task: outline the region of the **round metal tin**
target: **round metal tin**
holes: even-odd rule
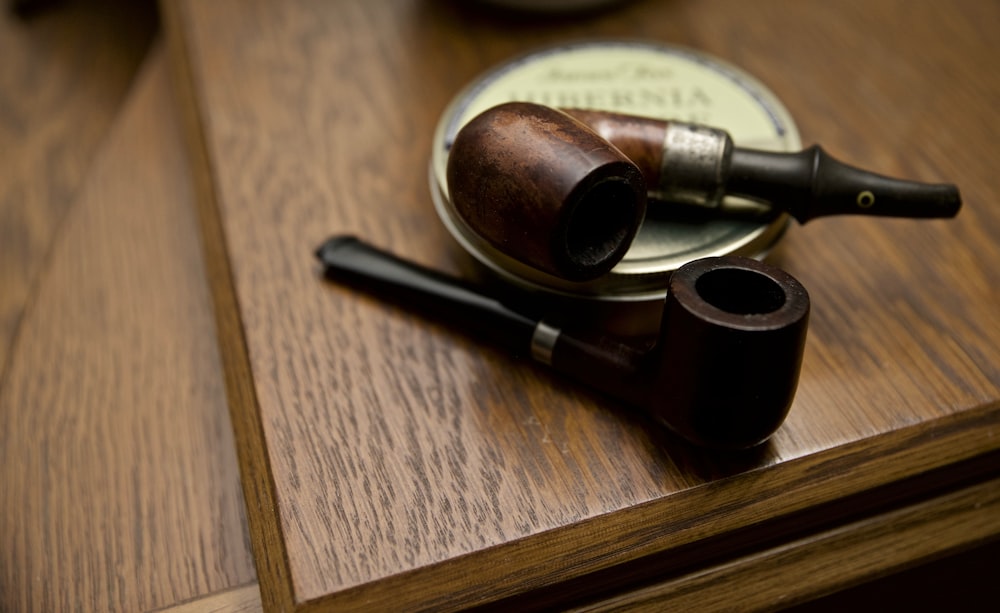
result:
[[[456,212],[449,199],[446,177],[447,156],[456,133],[466,122],[488,108],[507,101],[530,101],[551,106],[599,109],[706,124],[728,130],[737,146],[784,151],[798,150],[801,146],[798,131],[787,109],[764,85],[742,70],[707,55],[684,48],[638,41],[588,41],[545,48],[512,60],[483,75],[458,94],[443,113],[434,136],[430,173],[432,195],[439,217],[462,248],[495,277],[519,289],[603,308],[609,303],[659,302],[664,297],[669,275],[680,266],[697,258],[733,254],[762,258],[782,234],[789,220],[784,215],[767,219],[679,218],[662,211],[651,211],[622,262],[599,279],[581,283],[565,281],[533,269],[501,253],[470,229]]]

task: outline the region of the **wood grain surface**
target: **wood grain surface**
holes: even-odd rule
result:
[[[920,477],[982,456],[990,473],[1000,441],[1000,298],[998,185],[993,181],[1000,75],[988,69],[1000,50],[990,26],[1000,15],[996,3],[708,1],[635,2],[573,19],[521,18],[444,1],[164,3],[173,55],[187,96],[211,277],[264,607],[276,609],[452,608],[497,602],[565,584],[569,598],[681,563],[706,564],[699,544],[713,542],[724,551],[840,519],[849,509],[823,506],[844,499],[875,506],[892,483],[904,483],[912,496],[931,486]],[[721,457],[686,448],[640,414],[413,314],[321,280],[311,251],[331,233],[355,233],[406,257],[450,272],[460,268],[429,200],[427,170],[433,128],[451,96],[485,69],[539,45],[592,37],[637,37],[698,48],[743,67],[766,82],[790,108],[807,143],[820,142],[836,157],[890,174],[959,184],[967,205],[956,221],[829,219],[794,228],[771,259],[809,287],[814,308],[800,389],[789,419],[769,444],[749,455]]]
[[[123,111],[97,155],[39,273],[38,288],[26,310],[0,396],[0,611],[143,611],[249,583],[255,578],[209,297],[193,204],[193,194],[162,48],[146,66]]]
[[[0,10],[0,116],[0,308],[0,374],[4,367],[13,337],[59,223],[76,194],[94,154],[112,122],[154,34],[157,18],[151,2],[128,2],[120,0],[67,1],[29,18],[20,18],[7,10]]]

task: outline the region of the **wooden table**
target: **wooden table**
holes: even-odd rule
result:
[[[106,52],[108,29],[136,27],[135,12],[118,7],[102,17],[108,22],[92,31],[93,19],[78,19],[80,7],[41,16],[29,24],[4,23],[26,40],[53,28],[85,42],[94,30],[100,38],[66,56],[59,45],[45,48],[53,55],[23,58],[52,81],[29,79],[21,83],[19,103],[32,110],[46,92],[63,92],[74,106],[51,109],[53,120],[15,123],[26,115],[8,114],[14,146],[4,152],[28,151],[27,155],[4,160],[6,170],[31,198],[21,200],[17,191],[3,200],[5,214],[22,210],[38,224],[24,229],[11,222],[3,228],[4,237],[50,228],[49,239],[27,251],[4,250],[21,267],[16,277],[1,276],[5,300],[24,290],[20,312],[0,392],[0,611],[146,611],[208,597],[195,611],[215,603],[259,602],[210,302],[193,203],[194,192],[171,92],[166,57],[160,44],[144,60],[148,47],[138,45],[130,70],[118,66],[133,57],[132,51]],[[66,160],[76,160],[78,183],[62,186],[32,179],[45,172],[57,175],[73,167]],[[80,82],[73,68],[93,67]],[[46,190],[65,198],[65,203],[46,199]],[[155,19],[150,15],[147,35],[153,35]]]
[[[184,121],[172,122],[162,56],[151,59],[98,163],[94,165],[28,302],[0,388],[3,513],[2,607],[43,610],[87,603],[97,609],[451,609],[482,605],[504,608],[762,608],[792,605],[990,541],[1000,535],[1000,358],[999,191],[993,178],[1000,77],[991,67],[1000,51],[992,31],[1000,10],[992,3],[637,1],[571,18],[524,17],[442,1],[336,2],[164,2],[168,54]],[[807,143],[818,142],[840,158],[890,174],[959,184],[967,204],[958,219],[945,221],[830,219],[791,229],[772,259],[810,288],[813,313],[802,379],[791,415],[771,442],[750,454],[722,455],[691,449],[627,407],[392,305],[321,281],[311,251],[328,234],[350,232],[432,267],[455,272],[459,265],[430,203],[426,172],[433,126],[454,92],[491,65],[543,44],[592,37],[635,37],[699,48],[750,71],[772,88],[791,110]],[[235,485],[236,449],[258,584],[254,584]],[[205,257],[195,258],[185,216],[197,209]],[[235,439],[220,424],[223,378]],[[217,328],[222,368],[212,355],[210,308]],[[214,307],[198,288],[205,270]],[[129,215],[142,199],[150,214]]]

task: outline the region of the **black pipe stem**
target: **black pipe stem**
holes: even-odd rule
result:
[[[481,338],[517,355],[529,353],[532,336],[539,321],[513,310],[491,296],[484,295],[482,291],[457,279],[407,261],[371,246],[352,236],[336,236],[325,241],[315,252],[324,267],[324,275],[329,279],[350,284],[361,289],[392,297],[394,302],[411,310],[415,309],[446,324],[457,325]]]

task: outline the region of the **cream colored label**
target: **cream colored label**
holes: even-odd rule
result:
[[[764,148],[787,149],[790,138],[797,145],[798,138],[786,113],[766,90],[742,72],[691,52],[671,48],[625,43],[595,43],[590,45],[573,46],[533,55],[502,69],[473,88],[451,127],[451,134],[480,112],[506,101],[528,101],[556,107],[572,107],[609,110],[706,124],[727,129],[738,144]]]

